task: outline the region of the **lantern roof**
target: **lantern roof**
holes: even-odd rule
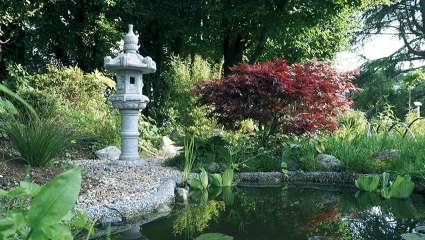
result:
[[[120,53],[117,57],[113,58],[109,56],[104,58],[104,67],[109,70],[114,71],[128,70],[132,70],[139,71],[145,74],[152,73],[156,71],[156,63],[149,57],[144,57],[138,53],[139,46],[138,43],[138,36],[134,34],[133,29],[133,25],[129,24],[129,30],[127,34],[124,38],[124,52]]]

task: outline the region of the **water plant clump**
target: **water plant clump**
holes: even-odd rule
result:
[[[355,186],[362,191],[371,192],[379,192],[381,196],[385,199],[395,198],[404,199],[409,198],[413,192],[415,185],[410,176],[402,176],[398,175],[393,182],[390,179],[390,174],[383,172],[382,177],[378,176],[359,176],[355,181]],[[382,183],[380,189],[378,189],[380,181]]]

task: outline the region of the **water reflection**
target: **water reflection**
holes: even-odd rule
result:
[[[290,187],[268,188],[238,188],[216,189],[210,192],[206,197],[205,193],[195,194],[191,204],[186,206],[177,206],[170,216],[142,226],[142,234],[148,239],[155,240],[160,239],[175,240],[191,239],[201,233],[210,232],[218,232],[234,236],[235,240],[273,240],[277,239],[304,240],[312,236],[327,236],[337,240],[360,240],[365,239],[384,240],[399,239],[402,233],[411,232],[417,223],[425,220],[425,206],[422,196],[414,195],[410,200],[384,200],[375,194],[365,193],[358,193],[342,188],[292,186]],[[120,236],[115,239],[126,239]]]
[[[193,205],[186,205],[181,209],[177,212],[176,217],[173,223],[172,229],[175,236],[183,236],[187,239],[192,239],[196,236],[203,232],[208,227],[210,223],[216,221],[220,214],[225,208],[224,202],[220,201],[211,200],[204,203]]]

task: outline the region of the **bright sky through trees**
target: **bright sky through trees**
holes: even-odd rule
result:
[[[368,60],[372,60],[388,56],[394,52],[398,49],[403,46],[403,42],[396,36],[389,34],[380,34],[369,38],[363,43],[359,43],[348,50],[342,51],[338,53],[334,61],[334,65],[338,71],[354,70],[358,68],[365,62]]]

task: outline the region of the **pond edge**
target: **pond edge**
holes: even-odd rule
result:
[[[155,193],[151,195],[146,199],[134,201],[120,201],[114,204],[105,205],[91,208],[81,209],[91,220],[96,220],[101,224],[105,224],[136,223],[145,224],[167,215],[171,212],[172,207],[175,202],[175,190],[182,180],[178,177],[174,177],[163,180]],[[360,176],[380,175],[378,174],[367,174],[340,172],[313,172],[289,171],[285,173],[279,172],[247,172],[235,173],[235,179],[238,186],[254,187],[278,186],[287,183],[304,183],[326,185],[354,186],[355,179]],[[425,193],[424,187],[420,184],[416,184],[415,192],[420,193]]]

